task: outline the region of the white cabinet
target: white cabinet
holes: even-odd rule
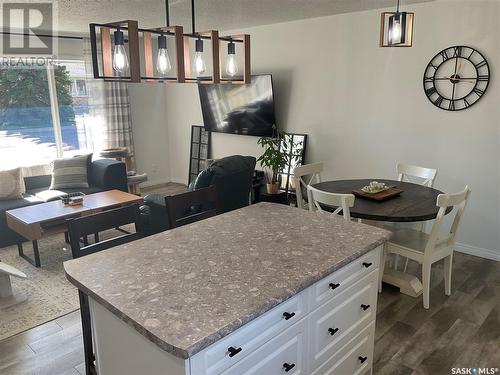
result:
[[[341,268],[258,318],[190,358],[191,375],[238,374],[305,374],[331,372],[342,375],[362,373],[371,369],[371,358],[373,354],[373,335],[370,330],[375,321],[379,273],[379,264],[382,248],[379,247]],[[294,315],[286,321],[284,313]],[[292,365],[287,373],[285,364]],[[362,361],[357,357],[366,358]]]
[[[90,306],[97,363],[99,375],[120,374],[211,375],[220,374],[229,375],[252,374],[261,375],[322,374],[349,375],[370,373],[372,365],[379,269],[379,263],[382,247],[380,246],[319,281],[191,357],[185,360],[163,351],[113,314],[90,298]]]

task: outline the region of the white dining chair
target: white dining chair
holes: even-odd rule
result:
[[[293,180],[296,192],[297,206],[299,208],[304,208],[304,201],[302,193],[302,185],[306,189],[308,185],[317,182],[317,183],[321,182],[321,173],[323,169],[323,163],[319,162],[320,163],[313,163],[295,167],[292,180]]]
[[[422,264],[423,305],[425,309],[429,308],[430,281],[431,269],[432,264],[444,258],[444,274],[445,294],[449,296],[451,292],[452,262],[454,248],[457,231],[465,209],[471,191],[467,185],[464,190],[458,193],[452,194],[440,194],[437,198],[437,204],[439,210],[430,234],[421,231],[409,229],[404,229],[395,231],[389,242],[385,244],[385,255],[392,254],[400,255]],[[448,207],[452,207],[457,211],[450,229],[444,237],[440,238],[440,233],[444,218]]]
[[[406,164],[398,163],[397,165],[398,181],[407,182],[417,182],[421,185],[429,187],[433,187],[434,182],[437,174],[437,170],[435,169],[428,168]],[[415,181],[415,178],[421,180],[419,181]]]
[[[417,183],[420,185],[430,187],[432,188],[437,174],[437,170],[435,169],[423,167],[407,164],[402,163],[398,163],[397,166],[398,181],[404,182],[408,182]],[[426,231],[426,222],[423,222],[412,225],[419,230]],[[399,262],[399,257],[395,257],[393,267],[397,270]],[[398,227],[398,223],[394,223],[386,229],[394,230],[394,227]],[[405,273],[408,266],[408,259],[406,259],[405,264],[403,269]]]
[[[307,184],[308,203],[310,212],[316,210],[323,213],[328,213],[333,215],[337,215],[342,212],[343,216],[346,221],[350,221],[350,209],[354,204],[355,196],[352,194],[345,194],[326,192],[315,188]],[[326,205],[333,207],[338,207],[332,212],[323,210],[321,204]]]

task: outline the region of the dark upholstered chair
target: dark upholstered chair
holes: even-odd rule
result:
[[[189,188],[190,191],[211,186],[215,186],[217,194],[217,214],[223,213],[249,205],[249,196],[252,185],[252,179],[255,169],[256,161],[255,157],[235,155],[216,160],[206,169],[201,172],[194,183]],[[142,210],[146,231],[149,234],[158,232],[169,229],[171,225],[165,205],[165,196],[160,194],[150,194],[145,197],[145,206]]]

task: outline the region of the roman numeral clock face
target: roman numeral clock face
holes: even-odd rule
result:
[[[434,105],[443,110],[456,111],[465,109],[473,105],[483,96],[487,89],[490,77],[490,72],[488,63],[482,54],[473,48],[465,46],[454,46],[443,50],[436,55],[428,65],[425,71],[423,82],[425,93],[428,98]]]

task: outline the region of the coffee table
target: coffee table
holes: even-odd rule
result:
[[[40,259],[38,245],[38,240],[45,236],[67,232],[67,228],[66,219],[89,215],[102,211],[127,205],[142,202],[143,198],[139,196],[131,194],[118,190],[112,190],[91,194],[84,196],[83,204],[75,206],[64,205],[61,200],[53,201],[6,211],[7,226],[28,240],[32,241],[33,247],[34,259],[24,254],[22,242],[18,244],[18,249],[19,255],[35,266],[40,268]]]

